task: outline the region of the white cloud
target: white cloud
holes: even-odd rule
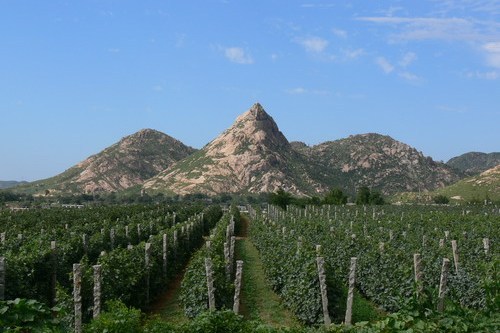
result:
[[[394,67],[388,60],[383,57],[377,57],[375,60],[376,64],[387,74],[391,73],[394,69]]]
[[[399,62],[399,65],[402,67],[407,67],[417,59],[417,55],[415,53],[411,52],[407,52]]]
[[[343,50],[344,57],[347,59],[351,60],[356,59],[363,55],[365,53],[364,49],[360,48],[359,49],[351,50]]]
[[[336,36],[340,38],[347,38],[348,35],[346,31],[344,30],[334,28],[333,30],[332,28],[332,33]]]
[[[302,46],[303,46],[306,51],[312,53],[321,53],[325,50],[329,43],[328,41],[322,38],[312,36],[314,37],[300,38],[296,39],[296,42]]]
[[[485,72],[476,71],[472,72],[467,72],[466,75],[469,78],[475,78],[489,80],[495,80],[500,79],[500,72],[498,71],[491,71]]]
[[[284,91],[287,93],[293,95],[301,95],[305,94],[318,95],[331,95],[331,92],[327,90],[319,89],[308,89],[301,87],[296,87],[298,88],[294,88],[290,89]]]
[[[279,57],[278,54],[274,53],[273,52],[270,57],[272,61],[276,61]]]
[[[298,88],[289,89],[285,91],[289,94],[291,94],[295,95],[307,93],[307,90],[305,88],[301,87],[296,87]]]
[[[489,25],[488,23],[452,17],[451,18],[431,17],[395,17],[384,16],[380,17],[361,17],[357,20],[381,24],[387,24],[399,27],[399,31],[390,37],[392,41],[423,40],[449,40],[474,41],[483,40],[486,36],[486,31],[482,32],[481,26],[485,25]],[[487,30],[490,28],[484,28]]]
[[[156,85],[152,87],[153,90],[157,92],[160,92],[164,90],[163,86],[161,85]]]
[[[120,49],[118,48],[108,48],[108,52],[111,53],[119,53],[120,51]]]
[[[492,67],[500,69],[500,42],[496,41],[498,42],[490,42],[483,45],[482,48],[485,53],[486,57],[487,64]]]
[[[335,4],[331,4],[327,3],[321,4],[305,3],[300,5],[302,6],[300,7],[305,8],[331,8],[335,6]]]
[[[412,73],[404,71],[401,72],[399,72],[398,75],[402,78],[408,81],[415,82],[422,80],[416,75]]]
[[[240,64],[253,64],[254,62],[253,58],[248,54],[246,52],[243,48],[237,47],[230,47],[224,49],[224,54],[226,58],[232,62]]]

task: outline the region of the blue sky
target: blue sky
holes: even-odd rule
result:
[[[500,151],[500,1],[477,0],[437,1],[307,1],[283,0],[221,1],[94,0],[78,1],[0,0],[0,180],[35,180],[55,175],[126,136],[144,128],[153,128],[166,133],[193,147],[200,148],[218,135],[255,102],[261,103],[290,141],[303,141],[311,145],[369,131],[385,134],[414,147],[436,160],[444,160],[469,151]]]

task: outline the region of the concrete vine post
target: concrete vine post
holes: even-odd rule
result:
[[[150,298],[150,263],[151,247],[151,243],[145,243],[145,259],[146,279],[146,304],[149,304]]]
[[[4,245],[6,240],[6,232],[2,232],[0,235],[0,241],[2,245]]]
[[[352,321],[352,310],[354,293],[355,283],[355,274],[356,270],[357,258],[352,256],[351,261],[349,276],[349,285],[348,289],[347,302],[345,318],[345,324],[347,325],[351,325]]]
[[[0,257],[0,301],[3,301],[5,298],[5,274],[6,268],[5,261],[5,257]]]
[[[112,228],[110,230],[110,243],[111,249],[114,249],[115,245],[115,230],[116,229]]]
[[[162,236],[162,251],[163,269],[163,274],[165,278],[167,275],[167,244],[167,234],[164,233]]]
[[[73,264],[73,278],[74,288],[73,292],[74,306],[74,323],[75,333],[82,333],[82,298],[81,294],[82,284],[82,273],[80,264]]]
[[[56,296],[57,274],[57,256],[56,241],[51,241],[51,256],[50,254],[51,260],[51,266],[52,270],[51,275],[51,282],[50,286],[51,290],[50,289],[51,296],[50,303],[53,307],[54,306],[56,302]]]
[[[102,276],[102,272],[101,265],[94,265],[93,268],[94,273],[93,278],[94,276],[93,298],[94,303],[93,306],[93,318],[97,318],[99,315],[101,311],[101,294]]]
[[[84,253],[84,254],[88,254],[88,239],[87,234],[82,234],[82,242]]]
[[[229,246],[227,242],[224,242],[224,252],[225,270],[226,278],[229,282],[231,278],[230,255]]]
[[[177,258],[177,254],[178,240],[178,231],[176,230],[174,230],[173,237],[174,255],[175,259]],[[174,221],[175,219],[175,213],[174,215]]]
[[[329,326],[331,323],[331,321],[328,310],[328,301],[327,292],[326,277],[324,265],[324,258],[322,257],[317,257],[316,259],[317,263],[318,275],[319,279],[321,296],[324,321],[325,326]]]
[[[235,247],[235,236],[233,236],[231,237],[230,250],[230,272],[232,276],[234,269],[234,259]]]
[[[490,244],[489,238],[483,238],[482,243],[483,241],[483,246],[485,254],[487,255],[489,254]]]
[[[237,314],[239,313],[240,299],[240,295],[242,279],[243,267],[243,261],[239,260],[235,263],[237,263],[236,273],[234,285],[235,285],[235,290],[233,306],[233,311]]]
[[[438,297],[438,304],[437,308],[438,312],[443,312],[444,310],[444,300],[446,292],[447,284],[448,273],[450,264],[450,260],[446,258],[443,258],[443,262],[442,267],[440,281]]]
[[[421,264],[421,256],[419,253],[415,253],[414,256],[414,273],[415,281],[417,288],[416,293],[417,291],[417,297],[421,296],[423,291],[423,284],[422,286],[423,280],[423,276]]]
[[[211,258],[205,258],[205,265],[207,282],[207,286],[209,305],[209,310],[211,311],[215,311],[215,296],[213,272],[213,267]]]
[[[456,240],[452,240],[451,242],[452,246],[453,256],[454,261],[455,273],[459,274],[458,273],[459,268],[459,264],[458,247],[457,242]]]

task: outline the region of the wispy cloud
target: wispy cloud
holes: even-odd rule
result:
[[[315,54],[321,53],[325,50],[329,43],[326,39],[320,38],[322,37],[310,36],[312,37],[300,38],[296,38],[295,41],[300,45],[308,52],[313,53],[317,53]]]
[[[406,71],[400,71],[402,72],[398,72],[398,76],[408,81],[413,82],[417,82],[421,80],[421,78],[414,74]]]
[[[476,30],[474,22],[461,18],[448,18],[426,17],[403,17],[383,16],[381,17],[361,17],[357,20],[381,24],[387,24],[400,27],[398,31],[390,36],[392,41],[419,40],[437,39],[440,40],[477,40],[483,36]]]
[[[332,31],[332,33],[336,36],[340,38],[347,38],[348,36],[348,35],[347,31],[341,29],[333,28]]]
[[[482,48],[485,52],[486,60],[489,66],[500,69],[500,42],[491,42],[483,45]]]
[[[466,77],[468,78],[472,78],[490,80],[495,80],[500,79],[500,72],[495,70],[493,71],[482,72],[480,71],[470,71],[465,74]]]
[[[433,0],[436,4],[438,9],[437,12],[441,14],[451,14],[455,12],[466,12],[464,13],[478,12],[487,13],[492,15],[496,15],[500,13],[500,2],[496,0],[438,0]]]
[[[360,48],[352,50],[348,49],[341,50],[345,59],[349,60],[353,60],[356,59],[365,54],[365,53],[364,49]]]
[[[377,17],[360,17],[356,20],[389,26],[393,29],[386,35],[389,43],[414,41],[433,40],[464,43],[482,54],[485,60],[486,65],[495,68],[500,68],[500,23],[496,21],[488,21],[475,19],[455,17],[424,17],[381,16]],[[487,8],[494,4],[489,1],[484,1],[483,7],[472,6],[477,10],[480,8]],[[474,1],[459,1],[464,6]],[[407,60],[411,60],[410,54]],[[451,6],[451,0],[448,5]],[[500,5],[496,6],[500,9]]]
[[[422,80],[419,76],[407,70],[408,66],[417,59],[417,55],[411,52],[407,52],[396,64],[392,63],[384,57],[376,57],[375,62],[382,71],[386,74],[396,73],[399,77],[404,79],[410,82],[416,83]]]
[[[394,67],[388,60],[383,57],[377,57],[375,60],[376,64],[384,71],[384,73],[388,74],[394,71]]]
[[[332,93],[331,92],[327,90],[315,89],[308,89],[301,87],[298,87],[294,88],[285,90],[286,93],[292,95],[301,95],[305,94],[320,95],[329,95]]]
[[[335,6],[335,4],[327,3],[303,3],[305,4],[301,4],[300,7],[305,8],[331,8]]]
[[[224,54],[226,58],[232,62],[239,64],[252,64],[255,62],[254,61],[251,55],[246,52],[243,48],[237,47],[227,47],[229,48],[224,48]]]
[[[407,52],[399,62],[399,65],[402,67],[407,67],[417,59],[417,55],[416,54],[412,52]]]
[[[294,95],[296,95],[304,94],[308,91],[305,88],[301,87],[295,87],[297,88],[288,89],[287,88],[286,93]]]

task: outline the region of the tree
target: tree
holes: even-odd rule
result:
[[[370,204],[370,190],[368,187],[364,186],[363,186],[359,188],[356,197],[356,204],[359,205],[365,205]]]
[[[325,204],[332,205],[342,205],[347,203],[347,197],[340,188],[334,188],[327,193],[323,200],[324,205]]]
[[[271,193],[269,196],[269,203],[275,205],[279,206],[284,209],[292,202],[293,196],[289,193],[285,191],[282,189],[278,189],[275,193]]]
[[[438,196],[434,196],[433,199],[434,203],[439,204],[448,204],[449,202],[449,198],[444,195],[436,195]]]
[[[380,192],[376,191],[370,191],[369,187],[363,186],[358,189],[358,192],[356,198],[356,204],[359,205],[381,205],[385,204],[385,201]]]
[[[372,191],[370,194],[370,204],[375,205],[381,205],[385,204],[385,201],[380,192],[376,191]]]

